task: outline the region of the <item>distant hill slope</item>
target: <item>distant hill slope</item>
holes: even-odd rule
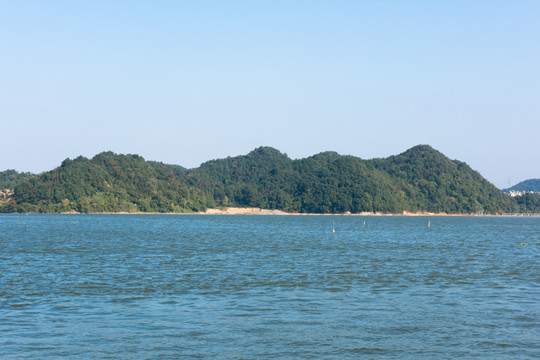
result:
[[[528,205],[522,205],[500,191],[464,163],[451,160],[428,145],[419,145],[401,154],[384,159],[363,160],[357,157],[340,155],[334,152],[326,152],[295,161],[272,147],[260,147],[246,155],[209,161],[194,169],[187,170],[177,166],[147,161],[137,155],[120,155],[109,152],[101,153],[90,159],[82,157],[64,161],[59,168],[17,182],[12,197],[0,204],[0,212],[65,212],[69,211],[88,212],[185,212],[202,211],[208,208],[225,206],[256,207],[304,213],[344,213],[375,212],[394,213],[422,211],[456,213],[493,213],[522,211]]]
[[[503,190],[503,192],[509,193],[510,191],[531,192],[539,192],[540,194],[540,179],[530,179],[519,183],[509,188]]]
[[[518,204],[520,208],[519,211],[521,213],[529,213],[540,214],[540,193],[526,193],[522,195],[513,198]]]

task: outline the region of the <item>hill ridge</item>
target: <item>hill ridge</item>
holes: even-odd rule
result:
[[[273,147],[261,146],[244,155],[207,161],[197,168],[191,169],[145,160],[142,156],[134,154],[117,154],[111,151],[104,151],[89,159],[81,156],[63,161],[59,167],[35,176],[25,176],[11,181],[12,195],[0,201],[0,212],[197,212],[216,207],[248,207],[304,213],[354,213],[373,212],[396,213],[410,212],[455,213],[508,213],[522,210],[517,202],[503,193],[463,162],[452,160],[429,145],[417,145],[400,154],[383,158],[364,160],[358,157],[327,151],[308,157],[294,160]]]
[[[502,190],[503,192],[508,193],[511,191],[522,192],[540,192],[540,179],[529,179],[521,182],[511,187]]]

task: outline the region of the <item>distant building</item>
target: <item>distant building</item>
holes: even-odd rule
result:
[[[527,193],[535,193],[540,194],[540,192],[528,191],[517,191],[511,190],[507,193],[512,197],[521,196]]]

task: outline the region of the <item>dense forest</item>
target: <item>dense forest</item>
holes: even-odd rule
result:
[[[17,184],[24,179],[35,175],[26,172],[20,173],[14,170],[7,170],[0,172],[0,190],[13,190],[16,184]]]
[[[71,211],[82,212],[172,212],[199,211],[207,208],[207,203],[198,203],[206,198],[199,189],[186,185],[187,171],[181,167],[146,161],[138,155],[118,155],[111,152],[104,152],[90,159],[81,156],[73,160],[67,159],[58,168],[40,175],[26,178],[18,182],[14,187],[12,197],[0,209],[5,212],[67,212]]]
[[[540,194],[536,193],[527,193],[520,196],[514,198],[520,207],[519,212],[524,213],[529,213],[540,214]]]
[[[373,212],[391,213],[414,212],[442,212],[455,214],[488,213],[540,212],[540,197],[512,198],[502,192],[463,162],[451,160],[429,146],[419,145],[401,154],[383,159],[364,160],[357,157],[326,152],[296,161],[275,149],[261,146],[246,155],[209,161],[197,168],[188,170],[178,166],[148,161],[137,155],[120,155],[110,152],[101,153],[90,159],[81,156],[75,159],[66,159],[57,169],[37,175],[20,174],[11,170],[0,173],[0,187],[3,191],[0,200],[0,212],[177,212],[197,212],[216,207],[256,207],[302,213],[350,213]]]

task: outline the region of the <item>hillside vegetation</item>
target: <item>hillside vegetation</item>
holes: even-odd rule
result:
[[[521,182],[509,188],[503,190],[503,192],[509,193],[510,191],[531,192],[535,192],[540,193],[540,179],[530,179]]]
[[[7,170],[0,172],[0,189],[4,190],[8,189],[9,190],[13,190],[16,185],[24,179],[34,176],[33,174],[25,172],[21,173],[14,170]]]
[[[246,155],[209,161],[195,169],[187,170],[182,167],[147,161],[137,155],[120,155],[109,152],[101,153],[90,159],[79,157],[73,160],[67,159],[57,169],[34,176],[24,176],[10,184],[14,192],[0,203],[0,212],[197,212],[208,208],[234,206],[273,209],[303,213],[342,213],[379,212],[388,213],[417,212],[476,213],[481,212],[493,214],[498,213],[529,212],[527,201],[520,203],[503,193],[464,163],[452,160],[427,145],[419,145],[401,154],[383,159],[363,160],[353,156],[340,155],[334,152],[324,152],[301,160],[292,160],[287,155],[269,147],[260,147]],[[6,184],[0,181],[0,186],[7,189]]]
[[[67,159],[57,169],[26,179],[15,186],[12,201],[4,206],[8,211],[29,212],[67,212],[71,211],[84,212],[172,212],[195,211],[206,209],[207,205],[199,203],[206,197],[197,189],[186,185],[186,172],[183,168],[155,162],[149,162],[137,155],[118,155],[111,152],[104,152],[90,159],[81,156],[73,160]]]

